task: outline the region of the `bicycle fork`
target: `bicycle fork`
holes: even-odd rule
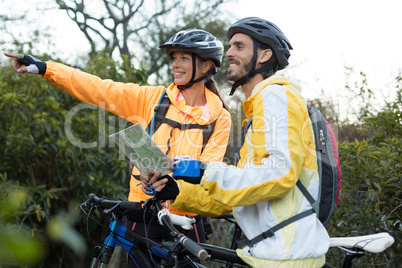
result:
[[[101,246],[95,246],[94,251],[93,259],[91,263],[91,268],[104,268],[109,262],[113,253],[114,249],[115,248],[106,246],[102,248]]]
[[[103,246],[96,246],[94,250],[93,260],[91,264],[91,268],[104,268],[109,262],[114,251],[115,245],[120,245],[132,258],[138,267],[150,267],[150,261],[145,255],[140,252],[136,251],[132,251],[133,245],[134,245],[133,241],[136,241],[141,248],[149,250],[154,254],[161,257],[166,258],[168,253],[168,251],[153,244],[146,241],[143,237],[128,229],[124,225],[117,221],[111,221],[109,225],[110,232],[108,236],[104,240]]]
[[[133,243],[126,239],[124,236],[126,229],[122,224],[116,221],[112,221],[109,225],[110,232],[108,236],[105,238],[104,242],[103,247],[99,246],[94,247],[94,251],[93,260],[90,267],[93,268],[104,268],[109,262],[114,251],[115,245],[119,245],[124,248],[128,253],[133,245]],[[118,239],[116,238],[118,235]]]

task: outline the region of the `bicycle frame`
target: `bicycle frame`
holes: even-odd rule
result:
[[[132,202],[118,201],[112,201],[91,195],[91,198],[83,204],[87,205],[87,203],[96,204],[95,207],[101,204],[104,212],[112,216],[109,226],[109,232],[102,246],[96,246],[94,256],[91,267],[105,267],[109,262],[114,251],[116,245],[121,246],[130,256],[138,267],[155,267],[154,259],[164,259],[164,267],[178,267],[182,265],[186,267],[205,267],[190,258],[190,253],[202,260],[209,258],[228,262],[230,261],[243,266],[247,265],[239,258],[234,250],[214,246],[206,244],[198,244],[188,238],[183,234],[176,230],[173,224],[179,225],[183,228],[189,228],[194,219],[183,216],[172,215],[165,209],[163,209],[160,202],[154,200],[153,204],[158,212],[158,218],[161,224],[167,227],[174,239],[170,241],[158,243],[148,239],[131,230],[127,229],[119,220],[122,215],[121,210],[128,209],[136,209]],[[112,205],[112,208],[106,209],[104,208]]]
[[[110,232],[104,240],[104,246],[102,250],[95,250],[94,260],[93,261],[91,267],[96,267],[97,261],[104,265],[99,266],[102,267],[109,262],[114,250],[115,246],[118,245],[122,247],[132,258],[136,264],[140,267],[142,266],[141,263],[150,263],[146,260],[138,260],[139,256],[135,256],[131,250],[134,245],[134,241],[136,241],[136,245],[144,248],[148,248],[150,252],[161,258],[166,259],[169,251],[153,242],[148,240],[132,231],[127,229],[122,223],[116,220],[112,220],[109,225]]]
[[[110,232],[104,240],[103,249],[99,247],[95,249],[94,258],[91,265],[91,268],[95,268],[97,263],[99,263],[101,267],[105,267],[109,262],[115,247],[117,245],[121,246],[132,258],[138,267],[150,267],[149,256],[144,256],[142,257],[134,254],[131,250],[134,245],[142,248],[144,252],[148,248],[155,257],[159,257],[166,260],[171,252],[152,241],[146,239],[140,235],[128,229],[120,222],[114,220],[109,223]],[[208,244],[198,244],[207,251],[209,255],[209,259],[225,261],[231,264],[236,264],[246,265],[237,255],[234,250],[224,248]],[[195,267],[201,267],[200,265],[194,263]]]

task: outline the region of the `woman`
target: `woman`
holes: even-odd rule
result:
[[[174,81],[169,87],[159,86],[141,86],[130,83],[126,84],[100,78],[77,70],[59,63],[40,61],[31,56],[5,53],[6,56],[14,58],[13,68],[18,72],[38,73],[54,85],[71,95],[87,103],[103,107],[107,110],[133,123],[140,123],[145,130],[154,117],[154,109],[165,93],[168,97],[170,104],[165,116],[169,121],[179,123],[179,128],[163,121],[152,136],[156,144],[171,158],[181,155],[186,155],[206,163],[213,161],[221,161],[225,153],[230,131],[230,116],[216,88],[211,76],[216,73],[216,68],[220,66],[223,54],[223,45],[217,38],[205,31],[194,29],[177,32],[164,44],[159,47],[164,48],[171,59]],[[144,215],[143,211],[133,213],[127,217],[126,226],[140,233],[144,233],[145,227],[151,239],[162,240],[165,235],[164,228],[152,219],[152,215]],[[142,191],[138,170],[133,167],[130,185],[129,201],[142,201],[150,197]],[[201,217],[197,216],[196,226],[188,236],[199,242],[203,242],[205,238],[204,230]],[[205,145],[204,136],[205,129],[188,126],[193,125],[205,126],[211,133]],[[182,215],[195,215],[170,208],[171,213]],[[136,265],[129,262],[129,267]],[[21,63],[29,66],[24,67]]]

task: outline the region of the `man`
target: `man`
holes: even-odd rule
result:
[[[322,267],[325,262],[325,255],[329,246],[329,235],[315,214],[308,214],[288,224],[282,223],[295,215],[311,210],[311,206],[302,193],[296,186],[296,182],[300,180],[316,200],[319,192],[319,181],[313,136],[306,104],[300,93],[301,89],[293,82],[275,74],[277,70],[286,68],[292,47],[288,40],[277,26],[266,20],[250,16],[235,23],[228,29],[229,48],[226,54],[229,65],[227,77],[234,82],[231,95],[239,85],[247,98],[243,103],[243,108],[248,120],[243,127],[246,132],[245,141],[240,151],[240,159],[236,167],[213,161],[207,165],[186,157],[176,162],[173,175],[177,180],[177,184],[170,178],[157,179],[159,174],[155,174],[151,179],[154,188],[157,192],[156,197],[162,199],[175,199],[170,205],[181,210],[190,210],[205,216],[213,216],[227,213],[232,209],[237,222],[249,241],[245,247],[237,250],[237,254],[246,262],[254,267]],[[262,237],[258,235],[270,229],[272,234]]]

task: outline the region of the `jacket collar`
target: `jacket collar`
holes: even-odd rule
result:
[[[187,105],[184,98],[179,99],[178,97],[180,93],[180,91],[174,83],[167,88],[167,94],[173,106],[184,114],[192,117],[196,122],[198,124],[202,125],[209,124],[215,121],[220,114],[223,108],[223,105],[218,96],[213,93],[207,88],[205,88],[205,92],[207,103],[205,107],[203,112],[203,107],[199,106],[193,107]],[[209,110],[210,118],[205,118],[204,114],[209,111],[205,111],[206,107]]]
[[[279,75],[273,75],[257,84],[254,88],[251,94],[251,96],[242,103],[243,109],[248,120],[253,114],[253,103],[258,93],[266,87],[266,86],[274,84],[278,84],[292,87],[297,92],[300,94],[301,90],[301,87],[294,82]]]

